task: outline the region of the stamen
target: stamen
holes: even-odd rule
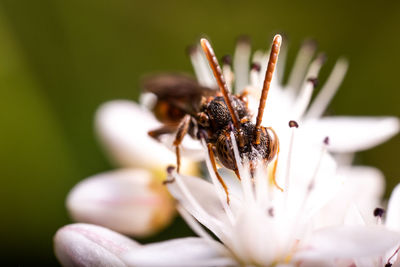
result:
[[[232,86],[234,79],[234,75],[232,71],[232,59],[230,55],[226,55],[224,56],[223,56],[221,61],[223,62],[222,70],[223,76],[224,76],[229,90],[232,92]]]
[[[313,174],[312,178],[308,186],[308,191],[310,192],[314,189],[315,179],[316,178],[320,168],[322,161],[324,155],[325,155],[327,148],[326,148],[329,144],[329,137],[325,137],[323,142],[324,146],[322,146],[322,147],[319,159],[318,158],[318,162]]]
[[[307,41],[305,42],[304,42],[297,55],[295,62],[288,80],[288,86],[293,93],[294,93],[298,90],[302,83],[303,79],[305,76],[307,69],[307,67],[311,61],[314,54],[316,50],[316,43],[313,41]]]
[[[233,62],[233,66],[235,74],[235,92],[238,93],[242,91],[248,84],[249,67],[249,63],[251,51],[251,44],[250,39],[246,36],[242,36],[238,38],[236,48],[234,54]]]
[[[253,62],[251,66],[250,75],[250,85],[255,88],[258,88],[260,83],[262,82],[261,79],[261,74],[260,69],[261,71],[261,65],[258,63]],[[257,91],[253,93],[256,94],[257,98],[259,98],[261,93],[258,89]]]
[[[400,247],[398,247],[395,251],[388,259],[386,265],[385,263],[385,267],[391,267],[392,265],[391,261],[393,257],[397,254],[398,254],[398,253],[400,249]]]
[[[194,217],[179,204],[176,207],[181,216],[184,220],[195,233],[200,237],[206,239],[204,240],[214,241],[214,240],[203,228]]]
[[[327,81],[311,105],[306,115],[307,118],[317,118],[321,117],[331,100],[334,96],[342,82],[346,73],[348,68],[348,63],[346,59],[341,58],[336,63],[332,72]]]
[[[315,87],[314,79],[312,80],[308,80],[304,87],[301,90],[293,108],[292,115],[295,119],[301,119],[307,108],[310,102],[312,95],[313,91]]]
[[[266,165],[259,161],[257,164],[259,166],[256,170],[255,176],[255,190],[256,200],[258,204],[262,207],[266,205],[268,198],[268,188],[269,190],[268,183],[269,174]]]
[[[301,212],[304,211],[305,208],[310,196],[311,192],[314,190],[315,186],[315,180],[322,164],[322,160],[327,150],[327,144],[325,141],[330,139],[327,136],[324,140],[324,144],[321,149],[320,155],[316,166],[312,176],[308,185],[307,184],[307,189],[306,194],[303,200],[303,202],[299,211],[298,217],[300,218]]]
[[[218,178],[215,173],[208,153],[207,152],[206,160],[206,164],[209,174],[211,177],[212,183],[214,186],[219,199],[231,223],[234,224],[235,220],[231,209],[227,202],[227,197],[226,193],[222,187],[221,183],[218,180]],[[207,150],[207,144],[206,144],[204,139],[201,139],[202,144],[205,150],[206,148]]]
[[[291,132],[287,160],[287,164],[285,177],[284,192],[285,193],[284,204],[285,209],[286,209],[289,192],[290,188],[291,168],[291,163],[293,154],[294,138],[294,134],[296,130],[299,126],[297,122],[292,120],[289,123],[289,127],[291,128]]]
[[[323,65],[326,61],[326,56],[324,53],[320,53],[315,60],[311,63],[306,75],[303,81],[302,86],[303,87],[305,86],[309,79],[314,77],[318,77],[320,70]]]
[[[380,207],[376,208],[375,208],[373,212],[374,218],[375,216],[377,220],[377,224],[379,225],[382,225],[382,219],[385,212],[386,211],[382,208],[378,208]]]
[[[201,223],[211,230],[217,235],[219,236],[223,233],[221,233],[221,229],[223,228],[223,223],[205,211],[191,193],[189,189],[187,188],[180,175],[174,172],[171,176],[173,175],[174,176],[169,179],[174,178],[178,187],[182,193],[184,197],[192,207],[193,209],[192,215],[193,214],[197,213],[198,214],[197,218],[200,222]]]
[[[254,202],[255,201],[255,197],[253,192],[251,180],[250,175],[250,171],[243,166],[241,158],[239,153],[237,144],[236,139],[232,131],[231,134],[231,139],[236,163],[238,170],[239,173],[242,179],[241,178],[241,182],[244,198],[244,199],[250,202]]]
[[[264,78],[264,74],[267,68],[267,64],[269,55],[269,50],[267,54],[263,51],[259,50],[254,52],[252,59],[253,64],[257,64],[261,67],[259,72],[254,72],[252,69],[250,72],[250,79],[254,79],[254,81],[251,80],[251,82],[254,87],[261,88],[263,85]],[[261,93],[262,92],[258,92],[256,93]],[[252,78],[252,74],[254,77]],[[257,96],[259,97],[260,94]]]
[[[213,88],[217,88],[217,86],[214,80],[213,80],[211,71],[206,60],[200,51],[198,47],[199,46],[191,46],[186,50],[188,50],[189,56],[195,73],[199,83],[200,84],[207,87]]]

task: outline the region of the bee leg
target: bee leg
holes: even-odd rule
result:
[[[154,130],[149,131],[148,134],[151,137],[158,141],[160,141],[160,136],[166,134],[170,134],[174,132],[175,132],[176,128],[175,126],[169,125],[164,125]]]
[[[249,91],[245,88],[238,96],[238,98],[244,102],[247,107],[248,105],[248,99],[247,97],[249,93]]]
[[[213,169],[216,175],[218,180],[222,186],[226,194],[227,202],[228,206],[230,202],[230,201],[228,189],[225,183],[222,178],[219,174],[217,168],[215,159],[213,151],[213,147],[211,143],[209,143],[207,144],[208,152]]]
[[[267,129],[272,131],[273,134],[276,141],[276,146],[272,149],[276,149],[276,158],[273,164],[272,175],[272,182],[279,190],[283,192],[284,191],[283,188],[278,185],[276,179],[277,162],[278,163],[280,149],[279,140],[277,137],[276,133],[271,127],[267,127]]]
[[[177,164],[177,173],[179,173],[180,169],[180,151],[179,146],[181,143],[184,137],[187,133],[189,128],[190,120],[190,115],[185,115],[178,127],[178,128],[175,139],[173,143],[174,147],[175,145]]]
[[[239,180],[241,180],[241,177],[239,172],[237,168],[234,170],[234,171]]]

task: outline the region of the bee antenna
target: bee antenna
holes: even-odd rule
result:
[[[231,101],[229,97],[230,93],[223,75],[220,66],[213,50],[208,40],[204,38],[203,37],[200,41],[202,47],[205,53],[210,66],[216,79],[218,85],[223,96],[233,121],[233,123],[236,129],[239,130],[241,129],[239,122],[238,116],[233,108]]]
[[[254,141],[255,145],[260,143],[261,126],[262,119],[269,90],[276,64],[278,59],[278,55],[281,47],[282,39],[281,35],[278,34],[274,37],[272,45],[269,59],[264,81],[263,86],[262,92],[260,100],[256,122],[255,131],[254,135],[255,135]]]

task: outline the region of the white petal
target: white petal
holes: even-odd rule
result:
[[[112,156],[116,163],[122,166],[130,167],[155,168],[164,168],[170,164],[175,164],[175,155],[163,145],[148,136],[148,131],[153,130],[161,126],[161,125],[150,112],[132,101],[124,100],[116,100],[103,104],[98,110],[96,116],[96,128],[100,138],[106,149]]]
[[[394,189],[389,200],[387,211],[387,215],[385,224],[388,228],[396,231],[400,231],[400,184],[398,184]]]
[[[308,132],[317,142],[321,142],[327,136],[329,136],[330,142],[328,149],[333,152],[353,152],[371,148],[384,142],[399,132],[400,126],[399,119],[392,117],[327,117],[319,120],[308,121],[304,127],[307,127]]]
[[[221,238],[221,234],[220,227],[224,224],[228,222],[228,217],[227,217],[223,207],[213,185],[200,178],[180,175],[175,175],[175,181],[167,184],[169,191],[189,213],[210,230],[219,237]]]
[[[393,232],[379,226],[367,226],[363,227],[359,226],[345,226],[343,227],[335,227],[327,228],[323,230],[315,232],[309,241],[308,245],[310,249],[305,251],[299,252],[296,257],[304,259],[310,258],[319,259],[330,259],[341,258],[352,259],[357,258],[378,256],[383,254],[400,242],[400,233]]]
[[[122,254],[140,247],[140,245],[126,237],[105,228],[98,226],[86,224],[70,224],[58,230],[54,238],[54,245],[55,253],[58,259],[63,266],[126,266],[120,256]]]
[[[202,266],[235,266],[238,264],[229,257],[229,253],[220,243],[213,241],[209,241],[199,238],[182,238],[143,246],[139,249],[133,250],[125,254],[124,257],[125,262],[130,266],[139,266],[148,267],[163,266],[177,267]]]
[[[376,219],[373,215],[374,209],[380,206],[380,202],[384,192],[385,184],[384,176],[380,170],[372,167],[364,166],[352,166],[354,167],[340,168],[339,173],[345,177],[344,190],[336,200],[336,203],[342,203],[342,207],[346,207],[349,202],[353,201],[360,212],[364,220],[368,223],[372,223],[376,221]]]
[[[73,218],[77,221],[98,224],[126,234],[141,236],[153,233],[166,225],[172,218],[174,214],[174,207],[173,202],[161,182],[153,179],[152,174],[147,171],[139,169],[127,169],[103,173],[86,179],[75,186],[70,193],[67,200],[67,207]]]

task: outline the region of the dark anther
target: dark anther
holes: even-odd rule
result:
[[[290,120],[289,123],[289,127],[291,128],[295,127],[298,128],[299,126],[297,122],[293,120]]]
[[[197,52],[198,49],[196,45],[188,45],[186,48],[186,53],[189,55],[191,55]]]
[[[307,81],[312,83],[314,88],[318,86],[319,80],[316,78],[308,78]]]
[[[175,182],[175,178],[171,178],[173,179],[167,179],[162,182],[163,186],[164,185],[170,184]]]
[[[272,207],[268,209],[268,214],[270,217],[274,217],[274,210]]]
[[[254,70],[258,72],[261,70],[261,65],[259,63],[253,62],[251,65],[251,70]]]
[[[373,215],[376,217],[382,217],[385,212],[386,211],[382,208],[375,208],[373,212]]]
[[[329,145],[330,141],[330,140],[328,136],[324,138],[323,142],[325,145]]]
[[[172,174],[172,173],[175,169],[176,167],[171,165],[166,168],[168,169],[166,169],[168,174]]]
[[[385,267],[391,267],[393,265],[391,263],[387,263],[386,262]]]
[[[240,35],[237,39],[237,43],[239,43],[250,44],[251,42],[251,40],[249,36],[247,35]]]
[[[227,65],[232,66],[232,57],[229,55],[224,55],[221,60],[223,63],[223,64]]]

